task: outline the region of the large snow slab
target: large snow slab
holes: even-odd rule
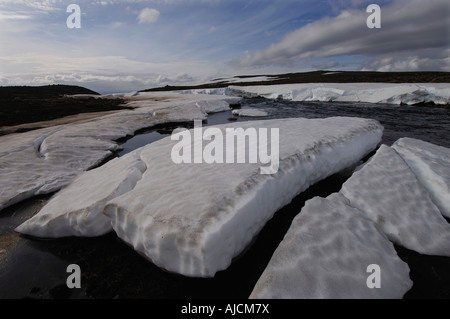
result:
[[[448,84],[444,83],[428,83],[406,84],[380,83],[309,83],[305,84],[265,85],[257,86],[230,86],[226,88],[218,89],[210,89],[190,90],[184,91],[185,93],[204,94],[222,94],[226,95],[250,97],[259,96],[271,99],[276,99],[280,98],[288,100],[299,101],[325,101],[354,102],[401,104],[413,105],[419,103],[433,102],[436,104],[450,104],[450,88]]]
[[[450,256],[450,225],[443,217],[440,211],[433,202],[425,189],[400,155],[392,148],[382,145],[373,158],[350,178],[344,183],[340,192],[347,199],[350,206],[357,208],[367,217],[379,225],[392,242],[423,254],[434,255]]]
[[[245,164],[175,164],[171,158],[172,149],[179,141],[172,141],[170,137],[160,140],[96,169],[86,172],[59,193],[34,217],[16,229],[20,232],[39,237],[93,236],[102,235],[112,227],[121,238],[157,265],[167,270],[189,276],[211,277],[218,271],[227,268],[233,258],[239,254],[279,208],[289,203],[293,197],[318,181],[356,163],[377,146],[381,139],[383,129],[377,121],[353,118],[331,118],[327,119],[292,119],[246,122],[217,126],[223,133],[228,128],[279,128],[279,148],[280,160],[278,172],[272,175],[260,175],[261,163]],[[248,145],[241,144],[238,149],[249,149]],[[267,150],[273,150],[270,142]]]
[[[287,233],[275,252],[265,270],[255,286],[250,298],[267,299],[345,298],[365,299],[372,298],[402,298],[407,291],[413,286],[409,276],[409,267],[398,256],[392,244],[374,222],[363,217],[359,211],[334,198],[341,195],[335,194],[328,199],[317,197],[306,202],[305,206],[293,221]],[[378,265],[380,273],[379,288],[369,288],[367,281],[373,270],[367,268],[371,265]]]
[[[383,129],[377,121],[353,118],[330,118],[326,119],[292,119],[245,122],[216,126],[224,132],[226,128],[280,128],[279,150],[280,154],[279,171],[273,175],[260,175],[260,164],[176,164],[171,161],[170,152],[177,142],[167,138],[156,142],[142,149],[140,156],[148,168],[134,189],[110,201],[103,212],[110,218],[117,235],[161,268],[187,276],[212,277],[216,272],[227,268],[234,257],[242,251],[278,209],[287,204],[298,194],[320,180],[356,163],[377,146],[381,138]]]
[[[114,114],[93,119],[86,122],[46,128],[19,134],[13,134],[0,137],[0,181],[2,186],[0,190],[0,210],[35,195],[52,193],[71,182],[76,176],[85,171],[97,166],[119,149],[116,140],[134,134],[137,130],[155,125],[171,122],[182,122],[207,119],[207,113],[225,109],[229,103],[236,103],[240,98],[219,96],[191,95],[168,92],[166,93],[152,93],[140,94],[127,97],[131,106],[138,107],[134,110],[118,112]]]
[[[98,236],[112,231],[111,220],[102,214],[104,207],[108,201],[132,189],[141,178],[146,166],[139,156],[139,151],[134,151],[120,160],[116,158],[99,168],[80,175],[68,186],[59,192],[42,208],[40,212],[15,229],[19,232],[28,235],[45,238],[51,238],[65,236],[78,236],[83,237]],[[105,176],[109,177],[106,183]]]
[[[443,215],[450,218],[450,149],[412,138],[403,138],[395,142],[393,147],[405,161],[428,192],[429,196],[440,210]]]

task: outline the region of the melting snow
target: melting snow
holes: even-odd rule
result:
[[[377,121],[354,118],[331,118],[327,119],[289,119],[235,123],[218,126],[221,130],[232,127],[250,128],[248,127],[280,128],[280,165],[277,175],[260,175],[259,164],[174,164],[171,159],[171,152],[176,142],[169,137],[153,143],[108,165],[84,174],[51,201],[35,217],[17,229],[25,229],[29,235],[41,236],[48,232],[54,237],[77,233],[86,227],[85,235],[99,235],[104,232],[105,218],[103,212],[109,219],[117,235],[158,266],[172,272],[194,277],[212,277],[216,272],[227,268],[231,262],[251,241],[278,209],[289,203],[293,198],[313,184],[356,163],[377,146],[381,139],[383,129]],[[73,200],[74,193],[80,191],[89,195],[87,201],[75,201],[72,207],[63,208],[64,204]],[[127,181],[126,172],[111,179],[119,165],[126,167],[131,180]],[[93,212],[85,223],[84,216],[88,206]],[[76,231],[68,232],[67,227],[74,227]],[[147,169],[141,175],[143,163]],[[112,185],[103,188],[102,183]],[[121,196],[117,189],[125,191]]]
[[[423,84],[403,84],[381,83],[317,83],[309,83],[307,84],[293,84],[277,85],[255,86],[230,86],[226,88],[214,89],[186,90],[184,93],[197,94],[219,94],[234,96],[252,97],[259,96],[271,99],[281,99],[296,101],[328,101],[351,102],[385,103],[394,104],[406,104],[410,105],[420,103],[433,102],[436,104],[450,104],[450,87],[447,83]]]
[[[317,197],[307,202],[299,215],[293,220],[292,224],[254,288],[250,298],[263,299],[269,299],[346,298],[366,299],[371,298],[401,298],[412,286],[412,282],[409,278],[409,267],[398,256],[392,244],[374,223],[362,216],[358,210],[342,203],[342,201]],[[380,288],[370,290],[366,281],[371,273],[367,273],[368,266],[377,264],[381,269]]]
[[[412,285],[408,266],[401,261],[390,242],[400,245],[423,254],[450,256],[450,224],[441,216],[450,210],[448,186],[450,182],[449,173],[449,149],[411,138],[402,138],[396,142],[392,148],[382,145],[375,155],[348,180],[344,183],[340,192],[331,195],[326,199],[317,197],[307,201],[300,213],[295,219],[254,288],[250,298],[402,298]],[[370,274],[366,272],[366,267],[372,264],[379,266],[380,276],[380,289],[370,289],[366,284]]]

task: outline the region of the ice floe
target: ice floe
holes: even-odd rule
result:
[[[313,184],[356,163],[377,146],[381,139],[383,128],[377,121],[354,118],[329,118],[325,119],[289,119],[233,123],[216,127],[224,132],[230,127],[249,128],[280,128],[279,150],[280,158],[278,173],[271,175],[261,175],[259,163],[235,164],[175,164],[171,159],[171,151],[177,142],[168,137],[139,149],[139,161],[146,165],[146,169],[141,175],[137,171],[126,185],[136,184],[134,188],[120,195],[116,190],[118,184],[123,183],[127,176],[121,176],[107,189],[101,190],[100,183],[110,184],[111,175],[117,173],[114,168],[122,160],[133,162],[137,153],[126,155],[113,164],[90,171],[74,181],[61,195],[51,200],[43,210],[44,217],[37,216],[17,229],[26,229],[28,234],[38,236],[43,233],[39,228],[57,225],[62,232],[47,230],[55,237],[68,235],[66,227],[84,228],[83,217],[74,217],[82,213],[88,204],[99,216],[101,211],[111,220],[111,224],[117,235],[158,266],[172,272],[194,277],[213,277],[217,271],[226,269],[232,261],[251,241],[278,209],[289,203],[292,198]],[[60,209],[64,202],[72,200],[72,193],[79,189],[92,194],[87,204],[76,202],[70,210]],[[103,230],[97,234],[103,233],[104,228],[95,226],[95,217],[88,226],[90,235],[96,235],[92,230]],[[104,225],[104,215],[98,218],[98,223]],[[96,179],[91,184],[85,181],[90,179]],[[97,192],[98,202],[94,201]],[[105,198],[111,199],[105,204]],[[118,197],[111,198],[111,193]]]
[[[271,299],[346,298],[364,299],[373,298],[401,298],[412,286],[412,282],[409,277],[409,267],[398,256],[392,244],[374,223],[362,216],[358,210],[342,203],[342,201],[317,197],[311,200],[307,201],[300,214],[295,217],[286,235],[274,253],[269,263],[251,293],[250,298],[263,299]],[[371,287],[372,282],[367,283],[371,273],[367,271],[371,265],[379,266],[380,276],[377,288]]]

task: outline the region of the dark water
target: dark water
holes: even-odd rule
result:
[[[266,119],[291,118],[324,118],[338,116],[371,118],[378,120],[385,128],[382,143],[390,145],[400,138],[405,137],[417,138],[431,143],[450,148],[450,139],[448,133],[450,129],[450,109],[424,106],[401,106],[386,104],[354,103],[341,103],[309,102],[275,101],[257,98],[243,100],[242,108],[255,108],[264,110],[268,113],[268,117],[241,117],[233,116],[231,111],[210,114],[204,126],[223,124],[232,121],[246,121]],[[170,135],[170,131],[165,130],[164,132],[152,130],[146,133],[136,136],[129,140],[123,145],[124,149],[119,155],[124,155],[132,150]]]
[[[255,240],[251,247],[226,270],[218,273],[213,279],[201,279],[187,278],[165,272],[150,263],[125,244],[113,233],[97,238],[70,238],[54,240],[40,240],[18,235],[12,230],[41,209],[51,196],[45,196],[28,200],[3,210],[0,215],[0,298],[140,298],[163,299],[208,298],[247,299],[255,284],[290,225],[307,200],[316,196],[326,196],[340,190],[342,184],[353,171],[348,170],[324,180],[297,197],[288,205],[276,213]],[[417,138],[450,148],[448,133],[450,126],[450,110],[438,108],[346,103],[302,103],[283,101],[269,101],[262,99],[243,100],[242,108],[258,108],[270,113],[266,118],[240,118],[232,116],[230,111],[210,115],[205,126],[229,122],[292,117],[321,118],[335,116],[365,117],[378,120],[385,128],[383,143],[390,145],[399,138],[407,136]],[[409,264],[414,285],[404,298],[450,298],[450,258],[424,256],[396,246],[400,257]],[[174,126],[165,129],[151,130],[132,138],[125,142],[119,156],[169,135]],[[79,264],[82,274],[81,289],[68,289],[66,285],[67,274],[66,269],[69,264]]]

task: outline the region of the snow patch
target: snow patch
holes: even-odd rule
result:
[[[307,201],[300,213],[296,216],[283,240],[274,253],[269,263],[251,293],[250,298],[261,299],[337,299],[402,298],[407,291],[412,287],[412,282],[409,277],[409,267],[398,256],[392,244],[374,223],[362,216],[358,210],[333,199],[339,195],[335,194],[326,199],[318,197]],[[380,288],[370,290],[367,284],[367,278],[371,275],[367,271],[368,266],[376,263],[380,268]]]
[[[59,192],[42,208],[40,212],[15,229],[19,232],[36,237],[49,238],[76,236],[85,237],[100,236],[112,231],[111,220],[102,214],[105,204],[111,199],[131,190],[141,178],[147,166],[139,157],[139,151],[125,155],[121,160],[114,159],[103,166],[80,175],[70,185]]]
[[[258,96],[270,99],[281,99],[296,101],[319,101],[358,102],[399,104],[405,104],[409,105],[432,102],[439,105],[446,104],[450,104],[450,86],[445,83],[396,84],[386,83],[309,83],[305,84],[291,84],[277,85],[255,86],[230,86],[226,88],[217,89],[187,90],[183,93],[196,94],[214,94],[245,97],[254,97]]]
[[[259,109],[253,108],[251,109],[236,109],[232,111],[232,114],[237,116],[246,117],[263,117],[268,116],[268,113],[266,111]]]
[[[366,165],[353,174],[351,178],[344,183],[340,192],[347,199],[350,206],[357,208],[368,218],[379,225],[392,242],[423,254],[432,255],[450,256],[450,225],[442,216],[440,211],[433,202],[425,189],[402,158],[393,148],[383,145]]]
[[[401,138],[392,146],[405,161],[421,183],[427,190],[430,197],[434,203],[440,210],[443,215],[450,218],[450,149],[419,140],[410,138]]]

